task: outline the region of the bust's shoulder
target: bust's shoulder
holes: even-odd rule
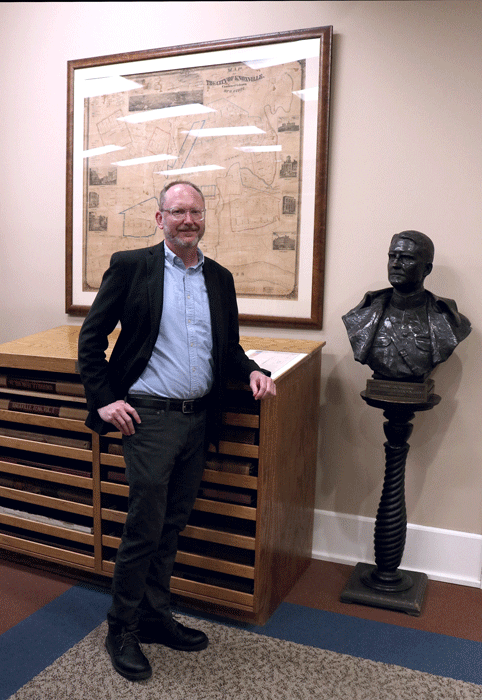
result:
[[[348,331],[349,336],[366,335],[366,330],[372,328],[373,332],[390,301],[393,291],[392,287],[379,290],[367,292],[359,304],[342,317],[342,319]]]
[[[448,312],[453,314],[458,312],[456,302],[451,299],[438,296],[427,290],[426,289],[427,302],[434,310],[440,313]]]
[[[385,308],[388,304],[391,298],[394,289],[390,287],[374,291],[368,291],[358,305],[346,315],[356,314],[362,311],[367,310]]]
[[[447,324],[458,339],[463,339],[468,336],[471,331],[471,324],[468,318],[459,312],[456,302],[451,299],[439,297],[432,293],[427,291],[427,303],[429,316],[431,321],[434,326]]]
[[[368,291],[360,303],[360,307],[366,306],[370,306],[374,304],[383,303],[389,301],[393,293],[393,287],[388,287],[390,288],[386,288],[374,291]]]

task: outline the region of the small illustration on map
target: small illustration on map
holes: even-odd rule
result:
[[[282,163],[280,169],[280,178],[294,178],[298,177],[298,161],[295,159],[292,160],[289,154],[286,159]]]
[[[300,130],[300,126],[298,122],[294,120],[290,121],[283,121],[278,128],[278,132],[297,132]]]
[[[288,234],[277,233],[273,233],[273,249],[279,251],[294,251],[296,246],[296,239]]]

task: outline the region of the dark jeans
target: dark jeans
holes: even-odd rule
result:
[[[205,443],[206,411],[189,415],[176,411],[137,408],[141,421],[134,435],[123,438],[124,454],[129,491],[128,514],[116,560],[112,589],[113,601],[107,617],[110,624],[134,629],[141,614],[170,615],[170,581],[178,545],[178,535],[186,525],[197,495],[206,460]]]

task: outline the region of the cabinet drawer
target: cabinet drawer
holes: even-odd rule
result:
[[[34,425],[44,427],[71,431],[75,432],[91,434],[90,429],[85,426],[82,420],[50,416],[46,416],[37,414],[0,409],[0,420],[25,425]]]
[[[28,553],[36,557],[46,560],[59,562],[67,564],[71,564],[88,569],[94,569],[94,556],[83,554],[69,550],[26,540],[21,538],[0,533],[0,545],[12,551],[23,553]]]
[[[197,526],[187,525],[185,529],[181,532],[182,536],[194,539],[198,539],[204,542],[210,542],[239,548],[254,551],[255,549],[255,538],[239,534],[225,532]],[[107,547],[118,548],[121,541],[120,537],[109,535],[102,535],[102,544]]]
[[[0,512],[0,523],[14,527],[55,537],[94,546],[94,535],[88,533],[75,530],[65,527],[43,523],[36,522],[26,518],[11,515]]]
[[[90,462],[92,462],[92,449],[75,448],[67,446],[41,442],[25,439],[3,436],[0,435],[0,446],[20,450],[43,454],[47,454]]]
[[[247,414],[231,412],[223,413],[222,420],[223,424],[227,425],[251,428],[258,429],[260,421],[259,420],[259,415],[253,414]]]
[[[218,453],[221,454],[257,459],[259,455],[259,449],[258,445],[247,444],[243,443],[223,441],[220,441]],[[209,446],[209,453],[216,453],[214,446]]]
[[[176,559],[177,563],[204,569],[210,571],[222,573],[249,579],[254,579],[254,567],[249,566],[230,561],[217,559],[213,557],[206,556],[193,553],[184,552],[180,550],[177,554]]]
[[[256,520],[256,508],[247,506],[244,506],[197,498],[193,509],[201,511],[245,519],[250,520]]]
[[[23,502],[67,512],[75,513],[89,517],[93,517],[93,506],[87,505],[49,496],[45,496],[40,494],[23,491],[8,487],[0,486],[0,495],[3,497],[13,501]]]
[[[24,476],[33,479],[43,480],[47,482],[58,483],[80,488],[93,490],[93,480],[86,471],[86,476],[80,476],[59,472],[46,468],[40,468],[19,464],[12,463],[0,460],[0,472],[16,475]]]
[[[210,584],[179,577],[174,574],[171,580],[171,589],[172,593],[214,604],[217,606],[221,604],[229,608],[233,608],[244,611],[249,613],[253,612],[254,602],[254,595],[246,593],[221,586],[217,586]]]

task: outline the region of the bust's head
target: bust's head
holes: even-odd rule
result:
[[[422,290],[425,277],[432,271],[434,254],[434,245],[429,237],[419,231],[404,231],[393,236],[388,253],[388,276],[390,284],[401,294],[410,294]]]

